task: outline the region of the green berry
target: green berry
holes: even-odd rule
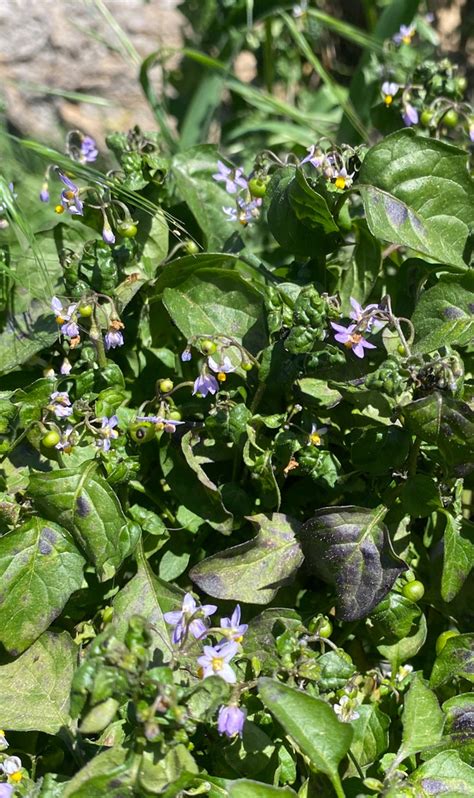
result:
[[[128,429],[131,439],[137,443],[142,444],[153,439],[155,435],[155,426],[152,422],[146,421],[132,423]]]
[[[266,194],[267,186],[267,181],[261,179],[256,177],[251,179],[248,184],[249,191],[253,197],[262,198]]]
[[[320,636],[328,639],[331,635],[333,630],[333,626],[329,619],[325,618],[319,627],[317,631]]]
[[[418,580],[414,580],[405,584],[402,589],[403,596],[413,602],[419,601],[423,596],[425,592],[424,586],[422,582]]]
[[[425,108],[422,112],[420,118],[421,125],[425,127],[429,127],[432,121],[433,117],[433,113],[431,109],[430,109]]]
[[[173,389],[174,385],[174,384],[171,379],[167,378],[160,381],[158,386],[161,393],[168,393]]]
[[[118,226],[118,231],[121,236],[127,238],[134,238],[137,234],[137,228],[136,224],[130,221],[122,221]]]
[[[244,371],[250,371],[253,367],[253,366],[252,362],[248,361],[245,361],[241,363],[241,366]]]
[[[80,316],[84,318],[87,318],[91,316],[93,312],[93,306],[90,304],[86,304],[84,305],[80,305],[78,311]]]
[[[442,122],[449,128],[455,128],[459,121],[459,117],[456,111],[452,108],[446,112],[442,118]]]
[[[167,418],[170,420],[176,421],[180,421],[182,419],[182,415],[180,411],[176,409],[173,410],[167,413]]]
[[[455,91],[461,95],[463,95],[466,90],[467,86],[467,81],[466,77],[462,76],[457,76],[454,81],[455,87]]]
[[[60,439],[60,434],[55,430],[51,430],[46,433],[43,437],[41,441],[42,445],[47,448],[53,448],[59,443]]]
[[[446,645],[447,641],[451,638],[459,635],[459,632],[454,630],[447,630],[439,635],[436,641],[436,654],[440,655]]]
[[[189,255],[193,255],[198,253],[199,251],[199,247],[196,242],[190,239],[185,242],[184,248],[187,254]]]
[[[204,355],[211,355],[215,353],[217,349],[216,344],[212,340],[208,339],[204,339],[200,345],[201,350]]]

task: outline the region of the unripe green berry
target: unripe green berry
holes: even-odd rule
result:
[[[267,188],[266,181],[256,177],[251,179],[248,184],[249,190],[252,196],[258,198],[262,198],[266,193]]]
[[[328,639],[331,635],[333,630],[333,626],[331,622],[326,618],[322,622],[317,631],[320,636]]]
[[[84,318],[87,318],[91,316],[93,312],[93,306],[89,303],[84,305],[80,305],[78,309],[79,315]]]
[[[51,430],[46,433],[43,437],[41,441],[42,445],[47,448],[51,448],[55,447],[60,440],[60,434],[55,430]]]
[[[185,242],[184,248],[187,254],[189,255],[193,255],[198,253],[199,251],[199,247],[196,242],[190,239]]]
[[[171,379],[167,378],[162,380],[159,383],[159,389],[161,393],[168,393],[173,389],[174,385],[174,384]]]
[[[248,361],[243,361],[241,364],[242,369],[245,371],[250,371],[253,367],[253,366],[252,362]]]
[[[447,630],[439,635],[436,642],[436,654],[440,655],[447,643],[450,638],[458,636],[460,632],[453,630]]]
[[[459,121],[459,117],[456,111],[452,108],[447,111],[444,115],[442,119],[443,124],[444,124],[449,128],[455,128]]]
[[[462,95],[466,91],[467,85],[467,81],[466,77],[462,76],[459,76],[454,79],[456,93],[457,92]]]
[[[136,224],[131,221],[122,221],[118,226],[118,231],[121,236],[127,238],[134,238],[137,234],[137,228]]]
[[[167,418],[170,420],[175,421],[179,421],[182,419],[182,415],[180,411],[176,409],[173,410],[167,413]]]
[[[422,582],[418,580],[414,580],[405,584],[402,589],[403,596],[413,602],[419,601],[423,596],[425,592],[424,586]]]
[[[208,339],[204,339],[200,344],[201,351],[205,355],[211,355],[215,353],[217,349],[216,344],[212,340]]]
[[[420,118],[421,125],[425,127],[429,127],[432,121],[433,117],[433,113],[431,109],[426,108],[422,112]]]

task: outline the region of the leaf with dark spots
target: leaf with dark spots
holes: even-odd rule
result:
[[[406,404],[402,410],[405,426],[411,433],[415,434],[428,443],[435,445],[444,460],[450,464],[464,464],[468,471],[473,464],[474,426],[474,412],[468,404],[439,392],[435,392],[425,397]]]
[[[91,511],[90,505],[87,501],[83,496],[79,496],[76,500],[76,507],[78,515],[83,518],[87,516]]]
[[[446,278],[442,279],[433,287],[422,293],[412,318],[416,334],[414,350],[419,353],[427,353],[446,345],[466,346],[474,339],[474,307],[472,300],[474,289],[474,275],[471,271],[460,279]]]
[[[57,521],[73,535],[76,541],[88,558],[95,566],[101,578],[106,579],[114,575],[126,556],[131,553],[137,540],[136,527],[127,522],[117,497],[106,481],[97,471],[96,463],[88,461],[83,467],[75,469],[62,469],[49,473],[34,472],[30,478],[29,491],[39,509],[47,518]]]
[[[0,641],[10,653],[18,655],[39,637],[60,614],[71,594],[81,586],[85,561],[67,531],[56,525],[47,525],[42,518],[33,518],[17,529],[0,538],[0,582],[6,588],[0,603]]]
[[[190,570],[190,577],[202,590],[214,597],[249,603],[264,604],[269,603],[276,594],[279,588],[290,581],[303,561],[303,555],[296,537],[300,526],[298,522],[281,513],[274,513],[269,516],[261,514],[248,518],[259,530],[255,538],[209,557]]]
[[[432,672],[430,682],[432,687],[437,688],[447,681],[457,677],[461,677],[474,684],[474,634],[461,634],[448,639],[443,649],[435,661]]]
[[[406,564],[394,554],[387,529],[381,521],[386,512],[385,508],[371,509],[350,506],[322,508],[301,529],[300,538],[308,570],[322,580],[334,586],[338,600],[339,614],[342,620],[354,620],[366,617],[387,594],[402,571],[406,569]]]

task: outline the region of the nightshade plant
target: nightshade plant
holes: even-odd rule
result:
[[[15,143],[43,158],[33,193],[13,163],[1,184],[0,515],[0,796],[47,798],[208,795],[212,798],[474,795],[474,677],[472,492],[474,488],[474,282],[472,274],[474,191],[470,159],[474,125],[463,76],[449,60],[437,60],[432,20],[410,0],[385,3],[373,36],[302,3],[289,12],[278,2],[183,2],[182,9],[194,27],[196,40],[184,49],[181,72],[172,73],[176,134],[147,74],[162,52],[146,58],[139,75],[160,131],[110,134],[107,155],[86,132],[71,131],[64,156],[27,140]],[[329,35],[347,39],[365,50],[349,90],[329,74],[317,55]],[[263,66],[253,85],[229,76],[235,50],[253,48]],[[211,122],[221,124],[222,146],[205,143]]]

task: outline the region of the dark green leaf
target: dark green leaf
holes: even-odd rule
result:
[[[474,768],[463,762],[457,751],[447,751],[437,755],[419,767],[410,777],[410,781],[423,791],[423,795],[429,796],[436,795],[442,795],[448,798],[460,798],[474,794]]]
[[[275,787],[246,779],[242,779],[233,782],[227,794],[229,798],[290,798],[297,795],[290,787]]]
[[[340,722],[331,707],[324,701],[271,679],[261,678],[258,682],[259,696],[300,749],[309,759],[314,768],[328,776],[339,795],[343,795],[337,767],[349,750],[353,736],[353,731],[349,724]]]
[[[375,609],[370,618],[373,625],[371,628],[371,634],[378,644],[385,644],[390,645],[407,636],[412,632],[413,625],[419,618],[421,614],[420,608],[410,600],[404,597],[402,594],[391,591],[387,596]]]
[[[133,549],[137,541],[136,528],[127,523],[117,497],[104,478],[97,473],[97,466],[95,462],[88,462],[83,469],[63,469],[50,473],[33,473],[30,479],[29,491],[39,509],[43,512],[46,518],[57,522],[71,532],[89,559],[97,568],[103,580],[112,577],[125,558]]]
[[[385,644],[379,643],[376,648],[384,658],[390,661],[392,672],[395,673],[401,663],[405,662],[415,656],[425,643],[427,635],[427,625],[425,616],[423,613],[420,618],[419,623],[411,633],[397,642],[392,644]]]
[[[67,531],[55,524],[36,517],[29,520],[18,528],[0,538],[0,578],[2,589],[0,600],[0,641],[11,655],[16,656],[23,651],[43,633],[61,612],[70,595],[81,586],[83,570],[85,562]]]
[[[356,237],[356,245],[354,249],[353,258],[349,266],[343,273],[340,292],[343,313],[348,314],[351,310],[350,297],[355,297],[363,306],[368,299],[375,284],[382,265],[382,251],[380,243],[369,231],[365,221],[355,221],[354,226]]]
[[[393,552],[387,529],[381,520],[386,512],[385,508],[376,510],[350,506],[323,508],[318,510],[314,517],[303,525],[300,535],[303,551],[309,570],[324,581],[334,585],[336,591],[341,620],[354,620],[366,616],[388,593],[396,579],[407,566]]]
[[[442,141],[415,135],[414,131],[406,129],[392,134],[370,149],[363,163],[359,176],[359,182],[369,227],[375,236],[396,244],[406,246],[439,262],[465,268],[468,255],[466,248],[472,224],[472,209],[474,201],[474,183],[466,166],[466,152]]]
[[[432,670],[430,683],[433,688],[437,688],[449,680],[460,676],[470,682],[474,682],[474,634],[461,634],[448,639],[440,654],[436,659]]]
[[[424,517],[428,516],[433,512],[441,508],[441,500],[439,487],[432,477],[421,474],[417,474],[408,478],[404,484],[401,496],[401,500],[404,510],[410,515],[414,517]]]
[[[416,333],[414,352],[427,353],[447,345],[454,345],[461,346],[469,344],[474,339],[474,274],[471,272],[457,281],[442,279],[433,287],[422,293],[412,318]]]
[[[2,707],[2,721],[4,728],[14,731],[42,731],[48,734],[55,734],[69,722],[69,698],[73,673],[77,663],[77,649],[67,631],[56,634],[46,632],[26,651],[15,661],[0,667],[0,703]]]
[[[168,253],[168,241],[169,231],[166,219],[162,211],[159,211],[156,215],[152,216],[145,212],[141,213],[137,216],[138,224],[138,232],[136,240],[140,248],[139,265],[145,277],[149,279],[153,278],[159,266],[166,257]]]
[[[131,785],[130,764],[126,764],[127,751],[122,748],[115,747],[98,754],[73,777],[67,784],[61,798],[102,798],[105,794],[109,798],[120,798],[131,795]]]
[[[441,586],[441,594],[444,601],[451,602],[459,592],[474,567],[474,524],[464,518],[456,518],[446,512],[446,524],[444,534],[444,547],[443,566]]]
[[[351,459],[355,468],[370,474],[379,475],[398,468],[405,462],[409,453],[412,437],[406,430],[396,425],[381,425],[355,431],[351,436],[352,443],[351,448]]]
[[[301,221],[308,227],[315,230],[322,229],[326,234],[339,232],[339,228],[335,222],[324,197],[312,188],[309,184],[302,171],[297,168],[294,178],[290,184],[288,194],[290,204],[297,218]]]
[[[279,588],[290,581],[303,561],[303,556],[295,536],[298,531],[299,523],[282,514],[275,513],[268,517],[262,514],[250,517],[251,522],[259,529],[258,535],[250,541],[233,547],[208,558],[191,569],[190,575],[194,582],[209,595],[248,603],[265,604],[270,602],[276,594]]]
[[[388,748],[389,741],[388,736],[388,732],[390,724],[390,718],[384,713],[374,704],[363,704],[356,709],[360,716],[351,723],[354,733],[354,737],[351,746],[351,750],[361,767],[363,767],[370,764],[380,757]]]
[[[435,392],[404,406],[402,412],[406,427],[411,432],[417,435],[424,441],[437,446],[444,459],[448,462],[456,465],[455,474],[460,475],[472,469],[472,447],[474,443],[474,412],[467,403],[457,400],[439,392]]]

